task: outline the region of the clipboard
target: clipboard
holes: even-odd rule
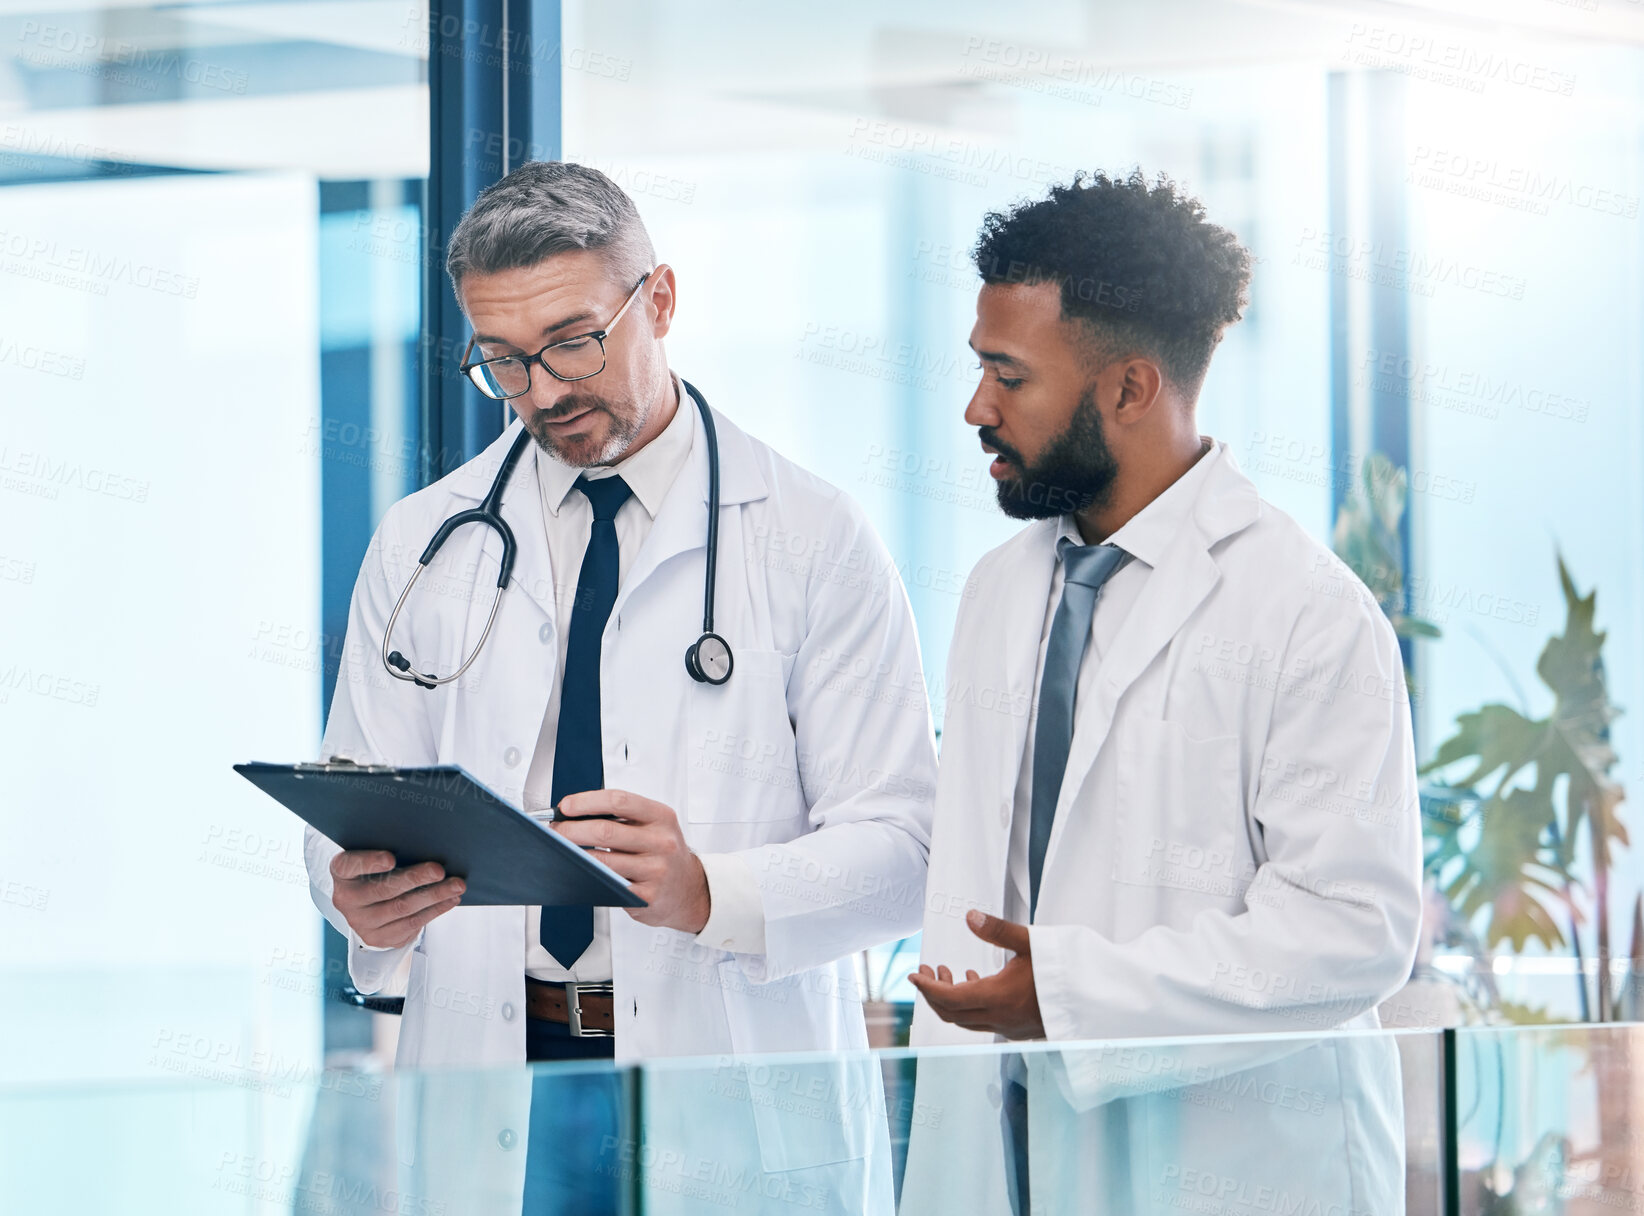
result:
[[[458,766],[404,768],[335,761],[323,764],[276,764],[257,762],[233,765],[234,770],[345,850],[386,849],[394,854],[398,868],[435,860],[467,883],[462,905],[511,906],[517,905],[643,907],[646,903],[630,891],[625,880],[596,859],[596,855],[564,839],[500,797]]]

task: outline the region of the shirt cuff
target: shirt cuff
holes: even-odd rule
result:
[[[696,935],[696,940],[709,947],[741,954],[763,955],[766,949],[765,916],[758,882],[746,859],[737,854],[698,854],[706,879],[711,901],[710,915],[702,930]]]
[[[396,973],[410,953],[416,942],[400,947],[374,947],[363,942],[350,926],[347,935],[349,949],[348,962],[348,974],[356,989],[362,994],[373,995],[383,992],[385,986],[395,979]]]
[[[351,928],[348,935],[351,947],[355,950],[365,954],[386,953],[403,947],[379,947],[367,944]]]
[[[379,947],[366,944],[350,926],[347,937],[351,953],[366,958],[390,955],[413,948],[421,941],[422,931],[413,941],[397,947]]]

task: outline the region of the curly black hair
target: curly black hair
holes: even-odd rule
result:
[[[1071,184],[1052,186],[1048,197],[987,214],[972,256],[985,283],[1061,283],[1062,317],[1084,321],[1103,360],[1135,352],[1157,359],[1168,378],[1195,396],[1224,330],[1242,316],[1251,274],[1251,256],[1230,231],[1208,222],[1202,204],[1161,173],[1151,186],[1139,168],[1122,179],[1101,173],[1077,173]]]

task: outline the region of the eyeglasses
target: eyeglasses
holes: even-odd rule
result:
[[[532,365],[539,364],[558,380],[569,382],[587,379],[602,372],[606,364],[605,341],[637,296],[639,290],[654,271],[648,271],[640,279],[612,319],[600,330],[549,344],[533,355],[508,355],[470,363],[468,359],[477,338],[471,336],[459,368],[484,394],[493,399],[504,400],[520,396],[529,391]]]

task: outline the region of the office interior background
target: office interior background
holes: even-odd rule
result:
[[[476,452],[503,419],[453,371],[467,335],[443,274],[442,239],[474,192],[524,160],[566,158],[598,166],[632,195],[681,291],[670,360],[734,420],[862,501],[896,559],[919,624],[925,679],[940,724],[947,642],[970,566],[1017,527],[999,513],[964,408],[978,373],[966,346],[978,282],[967,256],[983,214],[1091,169],[1169,172],[1256,255],[1250,307],[1214,359],[1199,413],[1269,500],[1395,580],[1421,760],[1429,761],[1467,713],[1497,702],[1538,721],[1569,704],[1567,670],[1599,661],[1614,716],[1597,767],[1623,798],[1607,814],[1574,815],[1556,786],[1554,831],[1489,848],[1479,790],[1433,789],[1427,819],[1436,861],[1421,1019],[1438,1009],[1471,1024],[1630,1018],[1642,864],[1621,835],[1644,784],[1644,260],[1638,212],[1644,180],[1644,6],[1633,0],[1072,0],[1016,6],[960,0],[791,6],[732,0],[543,0],[435,8],[420,0],[295,0],[98,4],[0,0],[0,1087],[40,1094],[204,1079],[206,1067],[302,1078],[337,1063],[386,1068],[394,1019],[347,1004],[337,942],[310,903],[297,820],[230,771],[235,761],[315,759],[358,562],[386,506]],[[874,1001],[907,1002],[916,940],[863,959],[864,990]],[[1603,641],[1581,634],[1537,669],[1570,614],[1560,559]],[[266,1093],[248,1088],[242,1116],[284,1136]]]

